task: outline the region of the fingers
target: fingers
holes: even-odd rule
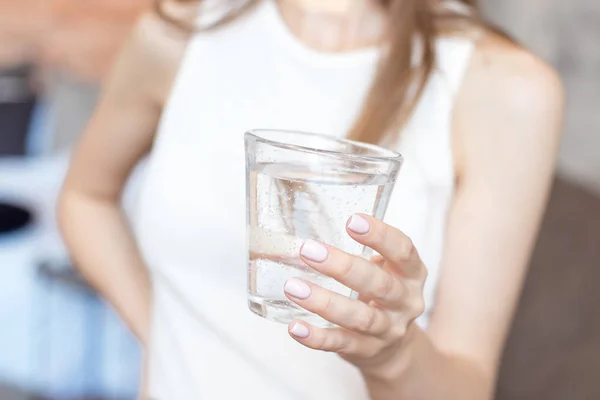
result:
[[[318,350],[343,353],[350,351],[350,346],[353,340],[352,336],[349,331],[344,331],[340,329],[330,328],[329,329],[317,328],[304,322],[295,321],[289,324],[288,330],[291,336],[306,346]]]
[[[400,306],[405,298],[406,291],[400,279],[392,273],[363,258],[350,255],[330,246],[326,246],[317,241],[309,240],[301,247],[300,254],[304,262],[317,271],[332,278],[359,293],[364,297],[374,300],[385,307],[396,308]]]
[[[420,278],[425,274],[425,269],[421,261],[417,251],[410,238],[399,230],[386,224],[383,222],[370,216],[359,214],[355,214],[348,220],[347,227],[348,234],[356,241],[371,248],[377,252],[391,263],[396,266],[401,274],[408,278]]]
[[[328,290],[297,278],[292,278],[285,283],[284,290],[289,299],[303,308],[311,312],[316,314],[338,326],[357,332],[376,336],[385,334],[389,331],[391,324],[390,317],[384,310]]]
[[[351,331],[338,328],[318,328],[301,321],[293,321],[288,328],[290,336],[302,344],[312,349],[330,352],[335,352],[343,356],[352,356],[371,357],[376,354],[382,347],[382,342],[374,337],[370,337]]]

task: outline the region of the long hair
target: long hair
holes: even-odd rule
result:
[[[378,0],[386,8],[388,17],[387,32],[387,51],[382,58],[374,81],[369,91],[362,110],[348,136],[351,139],[367,143],[380,144],[396,139],[389,133],[394,131],[398,132],[410,116],[422,93],[428,78],[434,69],[436,63],[434,45],[436,37],[451,32],[465,31],[474,26],[481,26],[482,22],[477,13],[477,0],[457,0],[471,10],[467,14],[448,7],[439,7],[445,0]],[[262,0],[222,0],[231,3],[231,9],[219,20],[203,29],[209,30],[235,20]],[[156,0],[156,11],[161,17],[184,30],[194,30],[195,28],[170,15],[163,7],[166,0]],[[204,0],[175,0],[180,3],[198,3]],[[416,45],[420,47],[416,54],[419,58],[415,59]]]

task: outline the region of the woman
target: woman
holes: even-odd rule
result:
[[[474,10],[464,3],[417,0],[264,1],[242,4],[222,16],[219,5],[188,14],[193,1],[161,2],[156,13],[146,15],[140,22],[107,83],[100,105],[75,153],[60,205],[64,236],[81,271],[116,308],[147,349],[149,396],[158,399],[461,399],[490,399],[492,395],[499,361],[551,181],[562,116],[561,82],[550,68],[508,40],[477,24]],[[356,289],[369,303],[347,299],[297,279],[285,283],[286,295],[300,306],[338,324],[340,329],[320,329],[299,321],[291,322],[286,335],[285,327],[256,317],[246,309],[243,132],[258,126],[332,133],[398,149],[406,158],[384,222],[360,215],[351,216],[346,230],[353,239],[373,248],[383,257],[370,262],[348,256],[336,249],[312,241],[300,250],[306,264]],[[150,157],[132,231],[118,206],[122,188],[134,165],[151,149]],[[183,33],[190,25],[213,27],[187,39]]]

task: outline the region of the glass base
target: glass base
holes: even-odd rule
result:
[[[319,316],[304,310],[288,300],[274,300],[261,298],[254,296],[249,296],[248,305],[250,310],[257,315],[271,321],[288,324],[294,320],[299,320],[304,321],[316,327],[329,328],[336,326]]]

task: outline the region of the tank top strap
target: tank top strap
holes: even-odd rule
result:
[[[456,96],[461,87],[467,72],[469,68],[472,57],[476,48],[476,41],[470,38],[452,37],[444,37],[439,39],[436,44],[436,55],[437,69],[448,85],[452,96]]]
[[[480,29],[462,34],[457,34],[440,37],[437,41],[437,66],[447,80],[454,96],[459,91],[477,46],[477,44],[482,35]],[[477,11],[471,6],[458,0],[447,0],[440,3],[440,6],[443,10],[467,16],[474,15]]]

